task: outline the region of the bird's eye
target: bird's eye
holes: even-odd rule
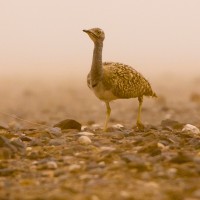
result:
[[[99,30],[96,32],[99,34],[101,34],[101,31]]]

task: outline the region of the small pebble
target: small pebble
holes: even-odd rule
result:
[[[187,124],[183,127],[182,132],[187,132],[195,134],[200,134],[200,130],[195,126],[190,124]]]
[[[46,129],[47,132],[56,136],[61,136],[62,134],[61,128],[57,127],[53,127]]]
[[[94,133],[88,132],[79,132],[78,135],[87,136],[94,136]]]
[[[81,129],[81,124],[78,122],[72,119],[68,119],[64,120],[54,125],[54,127],[58,127],[62,129],[60,130],[69,129],[76,129],[80,131]]]
[[[81,127],[81,131],[85,131],[88,127],[84,125]]]
[[[117,149],[115,147],[103,146],[99,148],[102,150],[100,151],[115,151]]]
[[[39,158],[40,154],[40,152],[39,152],[35,150],[36,151],[31,151],[27,152],[27,156],[29,159],[33,159],[34,160]]]
[[[100,125],[98,124],[92,124],[91,128],[93,129],[91,130],[96,130],[100,129]]]
[[[106,165],[104,161],[102,161],[97,164],[101,167],[105,167]]]
[[[120,124],[116,124],[112,126],[113,128],[120,129],[124,128],[124,126]]]
[[[79,170],[80,168],[81,170],[81,166],[77,164],[73,164],[71,165],[70,165],[68,169],[69,169],[70,172],[75,172]]]
[[[47,168],[50,169],[57,169],[58,167],[56,162],[54,161],[49,161],[45,164],[47,164]]]
[[[89,137],[85,136],[81,136],[78,138],[78,142],[81,144],[87,145],[92,143],[91,139]]]
[[[21,135],[23,136],[20,136],[20,139],[23,141],[29,141],[27,142],[34,140],[32,138],[25,135]]]
[[[26,151],[32,151],[33,148],[32,147],[28,147],[27,146]]]
[[[166,146],[160,142],[158,142],[157,145],[161,150],[165,150],[170,149],[168,148],[170,147]]]

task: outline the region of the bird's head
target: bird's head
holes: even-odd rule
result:
[[[99,28],[91,28],[93,29],[83,30],[86,34],[87,33],[94,43],[103,42],[104,38],[105,40],[105,35],[103,30]]]

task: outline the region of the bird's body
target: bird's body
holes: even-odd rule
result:
[[[139,102],[139,108],[137,121],[137,125],[139,128],[143,127],[140,118],[141,108],[143,100],[143,96],[149,96],[156,97],[156,95],[153,91],[150,84],[141,74],[131,67],[117,62],[102,62],[102,56],[103,42],[105,35],[103,31],[98,28],[88,30],[84,30],[90,37],[94,43],[94,50],[93,55],[92,66],[87,78],[87,82],[89,87],[94,93],[98,98],[106,103],[107,111],[106,120],[104,128],[106,130],[111,111],[110,107],[109,102],[113,100],[119,99],[138,98]]]
[[[103,73],[101,81],[94,87],[92,87],[91,80],[91,76],[89,72],[87,80],[88,86],[95,94],[100,100],[107,101],[107,100],[111,101],[117,99],[122,99],[135,98],[141,96],[155,96],[155,94],[152,90],[150,83],[138,72],[131,67],[127,65],[121,64],[123,63],[108,62],[104,62],[103,65]]]

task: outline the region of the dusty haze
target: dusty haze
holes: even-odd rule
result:
[[[0,0],[0,199],[23,199],[96,200],[105,199],[126,200],[130,199],[167,200],[195,200],[200,199],[200,135],[198,131],[200,125],[200,0]],[[141,120],[145,126],[144,130],[138,130],[136,126],[138,111],[138,99],[122,99],[109,103],[112,110],[107,132],[103,131],[106,114],[105,103],[100,101],[87,87],[86,78],[91,66],[93,46],[92,41],[82,30],[100,26],[105,32],[106,36],[103,52],[103,60],[121,62],[131,65],[145,76],[150,82],[159,98],[145,98],[142,107]],[[84,131],[80,131],[80,125],[74,127],[74,123],[64,119],[74,119],[81,124]],[[65,126],[64,130],[51,128],[58,123]],[[185,124],[189,124],[190,131],[181,131]]]
[[[148,1],[140,0],[112,1],[101,0],[71,1],[35,0],[33,1],[21,0],[16,1],[11,0],[0,2],[0,24],[1,28],[0,39],[0,77],[21,77],[22,75],[36,77],[60,77],[67,78],[71,77],[84,79],[90,67],[91,62],[93,45],[87,36],[81,30],[93,27],[101,27],[106,33],[103,56],[104,61],[119,61],[131,65],[141,72],[149,78],[165,74],[176,76],[193,76],[198,77],[200,70],[200,58],[199,54],[200,50],[200,2],[197,0],[154,0]]]

